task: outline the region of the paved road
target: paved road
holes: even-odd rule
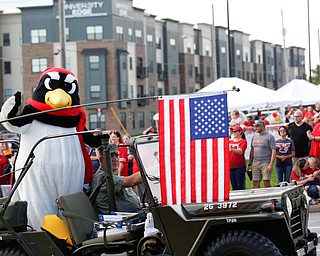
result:
[[[316,232],[317,232],[319,236],[320,232],[320,207],[316,207],[318,208],[312,208],[309,216],[309,227],[311,231]],[[320,255],[320,245],[318,245],[317,250],[317,255]]]

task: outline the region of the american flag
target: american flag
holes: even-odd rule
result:
[[[230,186],[229,167],[229,153],[227,97],[226,94],[205,95],[201,94],[192,94],[194,95],[170,96],[165,96],[159,100],[159,147],[160,169],[160,182],[162,205],[209,202],[227,200],[229,197]]]

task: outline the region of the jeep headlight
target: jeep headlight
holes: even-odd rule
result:
[[[291,217],[292,212],[293,208],[292,210],[292,204],[288,196],[287,195],[285,201],[286,199],[286,205],[287,211],[289,216]]]

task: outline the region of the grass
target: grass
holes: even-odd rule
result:
[[[275,168],[275,167],[274,165],[271,177],[271,186],[274,187],[276,186],[278,182],[277,181],[277,176]],[[253,188],[253,182],[249,180],[249,179],[246,173],[246,188],[249,189]],[[264,186],[264,185],[263,181],[261,181],[260,186],[262,189]]]

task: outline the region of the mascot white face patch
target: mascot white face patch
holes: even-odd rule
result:
[[[44,84],[45,88],[49,91],[45,94],[45,103],[53,108],[58,108],[67,107],[72,105],[72,99],[70,95],[71,95],[75,92],[77,87],[76,82],[75,84],[76,79],[73,75],[69,74],[64,78],[63,84],[61,84],[59,72],[49,72],[45,75],[48,75],[49,77],[45,79]]]

